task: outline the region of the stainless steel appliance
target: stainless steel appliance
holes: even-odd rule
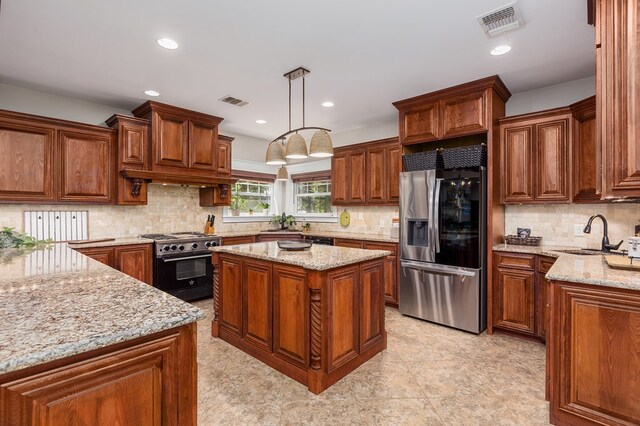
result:
[[[478,167],[473,169],[445,170],[430,170],[401,173],[400,224],[400,256],[401,260],[399,306],[400,313],[480,334],[486,327],[486,222],[485,218],[486,198],[485,168]]]
[[[211,262],[211,254],[209,247],[220,246],[221,238],[197,232],[182,232],[169,234],[145,234],[140,237],[154,239],[154,273],[153,286],[186,301],[209,297],[213,296],[213,266]]]

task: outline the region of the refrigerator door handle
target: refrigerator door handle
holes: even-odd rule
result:
[[[435,245],[435,253],[440,253],[440,244],[439,221],[440,192],[441,183],[442,179],[436,179],[435,193],[434,200],[434,216],[432,221],[433,225]]]
[[[465,277],[471,277],[476,276],[476,271],[463,268],[456,267],[436,264],[415,262],[409,261],[401,261],[401,266],[406,268],[438,273],[454,275],[457,275]]]

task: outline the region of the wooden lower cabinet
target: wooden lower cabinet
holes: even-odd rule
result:
[[[298,241],[303,239],[302,235],[298,233],[287,234],[279,233],[264,233],[256,236],[255,238],[256,242],[261,242],[284,241]]]
[[[6,374],[0,376],[0,424],[18,426],[100,425],[196,425],[197,398],[196,327],[194,323],[127,342]]]
[[[249,236],[227,237],[223,237],[222,240],[222,245],[224,246],[231,245],[248,244],[255,243],[257,238],[253,235],[249,235]]]
[[[640,292],[606,287],[560,282],[551,282],[550,345],[548,362],[551,372],[550,400],[551,422],[557,425],[639,425],[640,419]]]
[[[376,250],[383,250],[390,251],[392,254],[386,258],[385,263],[384,287],[385,301],[387,306],[398,307],[399,295],[398,289],[399,271],[399,258],[398,254],[399,248],[397,243],[376,242],[359,240],[334,238],[334,246],[365,249]]]
[[[84,248],[78,248],[77,251],[93,259],[122,272],[132,277],[148,284],[153,284],[153,269],[152,265],[153,259],[153,252],[151,244],[137,244],[133,245],[128,245],[108,247]]]
[[[385,271],[384,259],[376,259],[325,271],[308,270],[301,267],[264,261],[233,254],[215,252],[212,259],[217,271],[214,281],[214,319],[212,323],[212,335],[222,339],[305,385],[314,393],[320,393],[386,347],[386,334],[384,324],[384,302],[383,283]]]
[[[512,332],[537,338],[542,341],[546,340],[548,324],[548,282],[544,277],[555,261],[554,258],[532,255],[501,252],[494,252],[493,262],[492,305],[492,323],[494,329]]]

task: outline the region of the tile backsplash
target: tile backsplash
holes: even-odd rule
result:
[[[555,205],[530,205],[506,206],[505,213],[505,235],[515,234],[518,227],[531,229],[531,236],[543,236],[542,245],[573,246],[584,248],[600,248],[603,232],[602,220],[598,219],[594,220],[591,233],[574,236],[574,226],[578,225],[583,229],[591,215],[599,213],[607,219],[609,239],[612,244],[616,244],[621,240],[626,240],[630,236],[634,235],[634,228],[640,218],[640,203],[610,203],[608,204],[577,204]]]
[[[76,210],[80,209],[89,211],[89,239],[133,237],[146,233],[192,231],[201,231],[208,214],[216,214],[216,232],[255,231],[272,228],[274,225],[262,222],[223,223],[222,218],[222,208],[199,208],[199,195],[198,188],[167,185],[150,185],[148,191],[148,204],[144,206],[128,206],[98,205],[76,206],[19,204],[0,204],[0,226],[8,226],[24,232],[24,210]],[[358,232],[390,234],[391,218],[398,216],[398,207],[356,207],[347,209],[351,215],[351,225],[345,229],[338,223],[312,223],[312,229],[317,231],[326,230],[337,232]],[[338,213],[342,212],[344,208],[338,208]]]

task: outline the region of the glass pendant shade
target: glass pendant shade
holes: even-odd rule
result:
[[[284,181],[288,180],[288,172],[286,168],[287,167],[281,166],[277,173],[276,180]]]
[[[281,165],[286,164],[285,154],[284,149],[279,141],[274,141],[269,144],[266,154],[266,164],[273,165]]]
[[[287,143],[285,157],[291,159],[304,159],[308,157],[307,150],[306,142],[303,137],[299,134],[295,132],[289,139]]]
[[[310,145],[309,156],[314,157],[333,157],[333,146],[332,141],[328,133],[324,130],[320,130],[315,133],[310,141]]]

